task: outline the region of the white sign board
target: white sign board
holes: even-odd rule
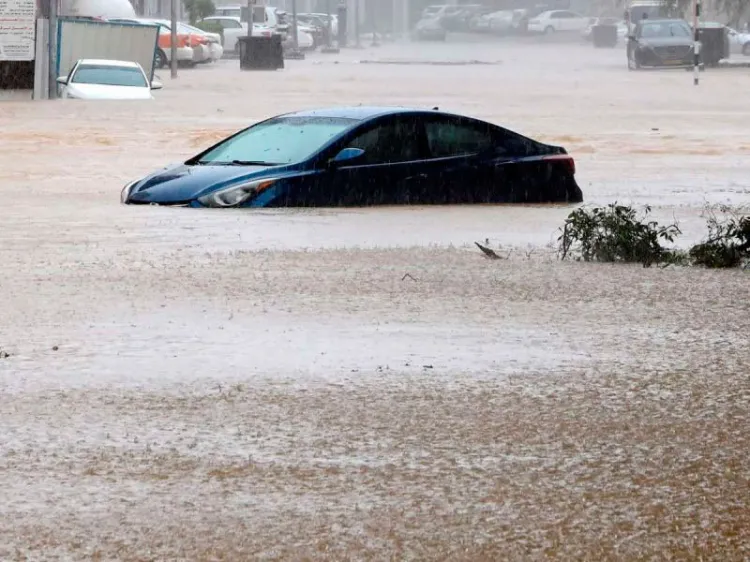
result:
[[[0,61],[29,61],[34,60],[35,54],[36,4],[36,0],[0,0]]]

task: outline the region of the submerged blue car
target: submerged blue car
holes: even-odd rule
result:
[[[513,203],[577,203],[583,201],[582,192],[575,180],[575,162],[564,148],[538,142],[506,129],[475,119],[434,110],[381,107],[342,107],[290,113],[267,119],[238,132],[179,165],[159,171],[125,185],[120,200],[127,204],[179,205],[197,207],[318,207],[417,204]]]

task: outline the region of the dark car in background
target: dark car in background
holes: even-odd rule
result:
[[[541,143],[504,128],[477,119],[435,110],[360,106],[301,111],[267,119],[240,131],[182,163],[162,169],[144,178],[129,183],[122,189],[121,202],[128,204],[150,204],[201,207],[316,207],[415,204],[515,203],[579,203],[584,198],[575,178],[575,162],[563,147]]]
[[[646,67],[676,68],[693,66],[693,50],[694,41],[692,27],[683,19],[645,19],[637,23],[628,39],[627,52],[628,68],[633,71]]]

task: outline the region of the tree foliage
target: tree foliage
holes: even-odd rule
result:
[[[672,252],[663,246],[662,242],[672,242],[681,233],[677,225],[661,226],[655,221],[646,221],[651,209],[645,206],[643,216],[639,216],[636,210],[631,207],[615,203],[604,207],[597,207],[590,209],[580,208],[572,212],[567,218],[558,239],[561,259],[575,256],[585,261],[640,263],[645,267],[671,259]]]
[[[191,25],[195,25],[196,22],[214,14],[216,10],[213,0],[183,0],[184,5],[189,17]]]
[[[576,259],[586,261],[639,263],[646,267],[656,264],[696,265],[711,268],[731,268],[750,264],[750,215],[742,215],[727,207],[707,208],[708,234],[702,242],[693,246],[686,252],[664,246],[674,242],[681,232],[676,224],[664,226],[648,218],[651,210],[647,205],[641,215],[631,207],[614,203],[605,207],[579,208],[569,214],[562,228],[558,241],[558,253],[562,259]]]

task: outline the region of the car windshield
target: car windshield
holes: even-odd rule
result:
[[[94,84],[114,86],[143,87],[147,87],[148,85],[144,75],[138,67],[128,67],[86,64],[87,65],[80,65],[73,76],[71,82],[79,84]]]
[[[677,22],[654,22],[652,23],[646,23],[642,24],[641,36],[644,38],[657,38],[680,37],[691,37],[691,29],[685,24]]]
[[[358,120],[346,118],[289,116],[274,118],[251,127],[238,135],[222,143],[202,156],[197,164],[244,164],[249,163],[273,165],[289,164],[302,161],[311,156],[329,140],[353,126]]]

